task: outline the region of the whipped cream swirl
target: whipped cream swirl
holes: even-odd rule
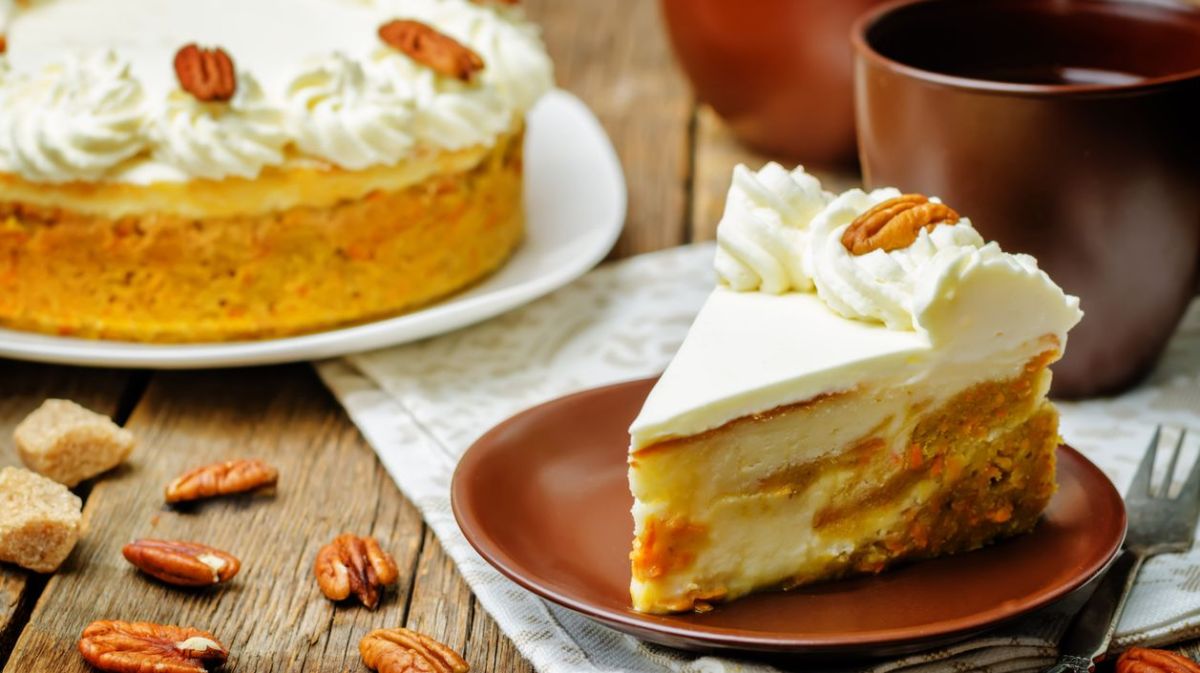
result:
[[[128,65],[109,50],[85,55],[73,54],[32,74],[21,77],[6,74],[3,99],[0,103],[0,156],[9,169],[35,180],[54,183],[98,179],[113,167],[138,153],[145,144],[142,128],[145,108],[142,86],[130,74]]]
[[[257,176],[264,166],[281,164],[284,159],[283,147],[290,141],[284,112],[269,103],[255,79],[247,73],[239,72],[237,90],[233,99],[226,103],[200,101],[188,93],[178,90],[169,95],[164,109],[151,133],[156,145],[154,157],[195,177],[219,179],[229,176],[252,178]]]
[[[866,193],[861,190],[851,190],[838,197],[813,221],[811,255],[818,293],[828,306],[845,317],[879,321],[893,329],[913,329],[913,296],[915,284],[922,273],[939,255],[952,254],[961,249],[983,247],[984,241],[965,218],[952,225],[939,225],[930,230],[922,229],[911,246],[891,251],[875,250],[863,255],[853,255],[842,243],[841,236],[852,221],[875,205],[901,195],[897,189],[889,188]]]
[[[0,55],[0,170],[34,182],[100,181],[139,184],[233,177],[254,178],[269,166],[320,166],[357,170],[470,147],[490,146],[498,137],[517,130],[525,113],[553,84],[552,66],[536,28],[518,7],[461,0],[297,0],[287,31],[254,31],[245,26],[268,25],[281,11],[278,0],[160,0],[147,22],[128,22],[146,0],[108,0],[104,3],[14,2],[0,0],[0,25],[7,18],[8,55]],[[382,43],[374,33],[380,25],[399,17],[420,20],[477,52],[485,66],[469,83],[443,76]],[[205,40],[229,52],[239,75],[238,94],[224,106],[196,101],[181,93],[170,66],[176,48],[196,38],[197,26],[206,27]],[[246,21],[217,25],[208,21],[212,11],[236,10]],[[89,45],[110,46],[116,53],[94,51]]]
[[[721,280],[735,290],[744,291],[756,290],[776,294],[794,290],[809,290],[813,284],[807,253],[810,223],[833,196],[822,190],[819,181],[799,167],[790,172],[772,161],[755,173],[742,165],[735,167],[723,217],[717,228],[718,246],[714,265]]]
[[[996,242],[987,243],[966,217],[953,224],[940,224],[930,229],[921,229],[912,245],[892,251],[877,250],[854,256],[842,243],[843,234],[852,221],[875,205],[901,195],[897,189],[887,188],[868,193],[855,189],[838,196],[813,222],[810,255],[818,295],[831,309],[847,318],[881,322],[891,329],[902,330],[920,329],[947,338],[940,330],[931,330],[924,317],[941,302],[954,300],[957,286],[965,281],[970,273],[981,268],[1002,268],[1008,277],[1004,282],[1014,289],[1018,282],[1031,282],[1051,288],[1065,302],[1064,295],[1038,267],[1035,259],[1028,255],[1004,253]]]
[[[919,231],[915,241],[907,247],[889,251],[879,249],[856,256],[841,241],[847,226],[873,206],[901,195],[894,187],[867,192],[856,188],[831,199],[815,179],[798,168],[790,173],[773,163],[754,174],[743,166],[736,167],[724,217],[718,228],[718,249],[715,265],[721,280],[735,290],[775,293],[813,290],[829,309],[845,318],[881,323],[890,329],[925,332],[935,344],[956,339],[984,343],[1003,334],[1037,337],[1044,333],[1062,335],[1081,318],[1078,298],[1066,295],[1028,255],[1004,253],[996,242],[987,243],[966,218]]]
[[[414,136],[435,147],[453,150],[489,143],[511,126],[514,112],[500,97],[493,87],[482,83],[464,83],[455,78],[443,76],[415,62],[407,56],[389,47],[382,47],[374,52],[369,62],[368,76],[375,78],[391,89],[412,108],[411,132]]]
[[[413,115],[411,108],[390,86],[369,80],[361,65],[340,53],[335,53],[294,78],[287,88],[287,96],[297,134],[297,145],[302,151],[349,169],[359,169],[398,162],[415,143],[410,128]]]
[[[500,7],[497,2],[485,7],[468,0],[443,0],[420,2],[409,0],[379,0],[378,5],[386,11],[393,11],[396,17],[417,19],[435,26],[441,31],[473,49],[482,57],[486,67],[477,78],[479,83],[494,90],[505,104],[510,117],[531,108],[540,96],[554,86],[553,67],[542,43],[538,28],[526,20],[520,7]]]

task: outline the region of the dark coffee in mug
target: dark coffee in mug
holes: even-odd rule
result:
[[[869,42],[881,56],[908,67],[949,76],[1020,85],[1087,85],[1124,86],[1193,69],[1200,63],[1200,44],[1194,27],[1163,20],[1164,12],[1183,11],[1176,5],[1143,0],[1069,0],[1065,2],[984,2],[981,7],[972,2],[955,7],[941,2],[914,3],[899,8],[869,29]],[[918,30],[908,30],[917,20],[922,24]]]
[[[1028,64],[1024,65],[964,66],[960,68],[954,68],[951,73],[958,76],[992,81],[1025,84],[1054,85],[1108,85],[1112,86],[1134,84],[1147,78],[1143,75],[1124,71],[1092,67],[1046,64]]]

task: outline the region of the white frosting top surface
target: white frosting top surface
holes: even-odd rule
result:
[[[822,191],[816,179],[799,168],[790,172],[773,163],[754,173],[740,165],[735,171],[724,216],[718,227],[716,265],[720,283],[700,313],[678,353],[654,389],[631,429],[634,450],[661,440],[701,433],[740,417],[873,382],[899,384],[936,374],[947,376],[951,387],[998,374],[1010,375],[1014,366],[1055,345],[1065,347],[1067,331],[1082,318],[1078,299],[1065,294],[1028,255],[1004,253],[996,243],[986,243],[966,218],[922,231],[908,248],[854,255],[841,242],[848,225],[873,206],[900,195],[896,189],[852,190],[836,197]]]
[[[422,147],[450,150],[487,143],[510,128],[553,83],[552,67],[536,30],[516,7],[456,0],[34,0],[26,6],[0,0],[0,17],[8,46],[0,71],[0,169],[35,181],[58,182],[107,180],[140,183],[197,178],[254,177],[262,168],[295,159],[321,162],[350,169],[395,162]],[[400,18],[421,20],[477,52],[485,68],[470,83],[442,75],[384,44],[376,33],[381,24]],[[225,49],[235,64],[239,90],[229,103],[202,103],[181,90],[172,65],[176,50],[188,43]]]

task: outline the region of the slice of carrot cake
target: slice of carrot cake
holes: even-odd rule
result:
[[[1055,450],[1059,443],[1057,411],[1045,398],[1051,375],[1048,366],[1062,355],[1068,330],[1082,318],[1076,297],[1067,296],[1027,255],[1009,254],[983,239],[968,221],[937,200],[887,189],[829,194],[807,173],[769,164],[756,173],[738,166],[718,231],[717,286],[631,428],[630,483],[635,499],[631,590],[634,609],[646,612],[684,611],[767,588],[786,588],[855,573],[875,573],[897,561],[962,552],[1033,528],[1055,489]]]

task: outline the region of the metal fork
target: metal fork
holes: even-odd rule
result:
[[[1182,429],[1170,458],[1162,486],[1155,491],[1152,478],[1162,429],[1161,425],[1156,428],[1151,443],[1142,459],[1125,499],[1129,524],[1123,548],[1082,609],[1076,614],[1060,642],[1060,659],[1047,673],[1087,673],[1092,667],[1095,659],[1106,651],[1116,628],[1129,592],[1144,561],[1157,554],[1186,552],[1192,547],[1196,525],[1200,515],[1200,457],[1194,464],[1180,492],[1173,499],[1169,494],[1186,434]]]

